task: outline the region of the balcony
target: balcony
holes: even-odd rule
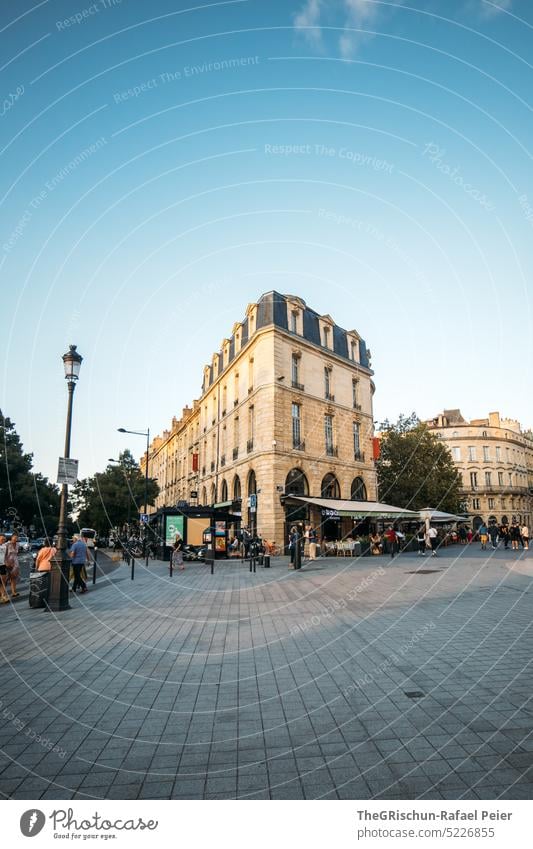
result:
[[[354,450],[354,460],[360,462],[364,462],[364,453],[360,450]]]
[[[305,441],[303,440],[294,440],[293,443],[293,450],[304,451],[305,451]]]
[[[292,381],[292,388],[299,391],[304,391],[304,385],[299,383],[296,381]]]
[[[335,395],[327,392],[325,394],[325,398],[327,401],[334,402],[335,400]]]
[[[237,460],[239,453],[239,448],[237,447],[233,448],[232,457],[234,461]]]
[[[253,439],[249,439],[247,442],[247,453],[251,453],[253,451],[254,443]]]
[[[330,445],[326,445],[326,455],[329,456],[338,457],[338,449],[336,446]]]
[[[226,458],[224,453],[220,458],[220,465],[221,467],[225,466],[226,462]]]

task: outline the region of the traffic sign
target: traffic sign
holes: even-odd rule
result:
[[[139,514],[139,519],[140,523],[145,524],[149,523],[148,522],[148,514],[144,513],[140,513],[142,514]]]
[[[74,485],[77,483],[78,475],[78,460],[74,459],[59,457],[58,468],[57,483],[61,485]]]

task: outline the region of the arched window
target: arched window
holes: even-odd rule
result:
[[[356,501],[367,501],[367,490],[364,481],[361,477],[357,477],[352,481],[351,488],[351,500]]]
[[[475,516],[472,523],[473,525],[474,531],[477,531],[479,527],[483,524],[483,518],[479,516]]]
[[[233,482],[233,499],[238,500],[242,498],[241,491],[241,484],[239,476],[236,475]]]
[[[211,499],[210,504],[212,505],[216,503],[217,497],[217,492],[215,484],[214,483],[211,487]]]
[[[201,502],[203,506],[207,506],[207,491],[205,485],[202,490],[202,497]]]
[[[224,479],[221,486],[221,501],[224,502],[228,501],[228,488],[227,483]]]
[[[497,524],[497,519],[495,515],[491,515],[490,517],[489,515],[489,524]]]
[[[340,487],[337,479],[334,474],[328,473],[323,479],[321,485],[321,496],[325,498],[333,498],[340,499]]]
[[[255,473],[252,469],[248,476],[248,495],[253,494],[257,492],[257,485]]]
[[[288,473],[285,484],[285,494],[290,495],[305,496],[309,494],[309,488],[307,478],[301,469],[295,468]]]

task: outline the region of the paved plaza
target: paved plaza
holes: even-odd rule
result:
[[[3,660],[0,717],[0,791],[3,797],[21,799],[238,799],[533,799],[532,606],[533,552],[489,551],[453,546],[435,558],[404,554],[395,558],[321,559],[297,572],[289,570],[286,558],[273,559],[272,567],[250,575],[247,563],[217,561],[213,577],[205,564],[191,564],[170,578],[167,564],[151,562],[148,570],[138,564],[134,583],[124,563],[97,582],[86,595],[73,597],[71,610],[58,614],[29,609],[26,599],[0,609]]]

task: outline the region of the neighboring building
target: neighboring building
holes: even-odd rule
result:
[[[427,423],[431,430],[445,441],[463,478],[463,494],[468,512],[475,526],[492,521],[499,523],[517,521],[530,525],[533,511],[533,433],[523,431],[516,420],[502,419],[498,412],[489,413],[488,418],[466,421],[458,410],[445,410],[442,414]]]
[[[155,507],[174,506],[180,501],[203,505],[222,504],[242,516],[242,524],[257,530],[266,538],[280,543],[286,538],[286,511],[281,498],[284,493],[356,500],[376,500],[376,481],[372,448],[373,426],[373,384],[369,353],[358,332],[340,329],[329,315],[320,316],[297,297],[269,292],[247,307],[245,321],[235,323],[231,333],[204,368],[201,398],[183,410],[181,419],[173,419],[171,429],[154,439],[150,447],[149,474],[157,479],[161,490]],[[297,518],[306,519],[306,507]],[[147,457],[140,462],[144,472]]]

